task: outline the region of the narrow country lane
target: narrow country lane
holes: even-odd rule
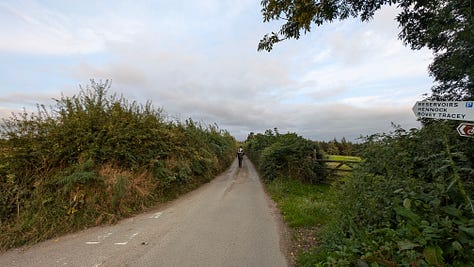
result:
[[[44,242],[28,248],[14,249],[0,255],[0,266],[177,266],[181,267],[188,266],[267,266],[275,267],[288,265],[285,255],[285,242],[274,205],[265,194],[255,168],[246,157],[242,168],[238,168],[237,161],[225,172],[208,184],[156,210],[124,220],[113,226],[97,227]]]

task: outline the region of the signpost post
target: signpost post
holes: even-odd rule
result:
[[[412,109],[416,117],[421,118],[444,119],[453,120],[470,121],[474,121],[474,101],[419,101],[415,103]],[[458,133],[462,136],[467,137],[474,137],[474,124],[470,123],[461,123],[457,128]]]

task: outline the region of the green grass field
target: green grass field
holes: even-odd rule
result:
[[[360,157],[352,156],[333,155],[328,155],[328,159],[331,160],[343,161],[347,161],[362,162],[362,159]]]
[[[352,156],[332,155],[328,155],[328,156],[327,160],[330,162],[326,162],[326,166],[327,166],[329,170],[334,172],[333,174],[339,175],[343,175],[345,173],[352,171],[353,167],[354,167],[359,163],[363,162],[363,160],[359,157]],[[347,162],[341,165],[339,165],[343,162]]]

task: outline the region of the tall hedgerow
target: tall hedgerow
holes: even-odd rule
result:
[[[322,158],[321,150],[317,144],[294,133],[280,134],[276,129],[272,130],[266,130],[264,134],[250,134],[246,141],[246,152],[250,158],[256,165],[265,181],[271,181],[278,178],[299,180],[304,182],[313,183],[322,181],[324,178],[324,169],[322,163],[316,161],[316,158]]]
[[[171,198],[209,180],[229,165],[233,159],[236,143],[232,136],[215,125],[205,127],[189,119],[185,122],[167,121],[161,110],[153,107],[149,101],[144,105],[128,101],[124,97],[107,94],[111,86],[110,81],[100,82],[91,81],[91,85],[81,89],[78,95],[70,97],[61,96],[51,108],[39,105],[36,113],[22,112],[2,121],[0,136],[0,250],[41,240],[89,226],[113,222],[122,217],[132,214],[163,200]]]
[[[472,200],[474,196],[474,158],[472,153],[474,143],[472,139],[458,137],[453,123],[445,122],[436,122],[425,125],[421,130],[414,129],[409,131],[398,128],[391,134],[374,135],[367,138],[364,144],[363,155],[365,162],[350,176],[333,186],[334,201],[335,205],[333,222],[325,228],[322,247],[316,252],[314,259],[302,264],[307,266],[472,266],[474,262],[474,208]]]

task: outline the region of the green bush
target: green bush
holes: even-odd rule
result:
[[[474,210],[472,199],[474,195],[473,162],[472,154],[468,155],[474,144],[472,139],[459,138],[452,123],[437,122],[426,125],[420,130],[406,131],[398,128],[393,134],[376,135],[368,137],[364,145],[364,162],[352,175],[333,186],[333,197],[336,204],[333,222],[324,229],[323,245],[315,254],[314,261],[309,260],[306,266],[345,266],[357,264],[367,266],[466,266],[474,264]]]
[[[109,81],[102,83],[91,81],[91,85],[81,89],[78,95],[56,99],[56,105],[48,109],[40,104],[36,113],[22,112],[2,121],[0,135],[0,250],[41,240],[89,226],[113,222],[120,218],[139,211],[160,201],[174,197],[208,181],[229,166],[233,159],[236,145],[235,139],[226,131],[219,130],[215,124],[205,127],[190,120],[184,122],[166,121],[161,110],[153,108],[150,102],[143,105],[128,101],[122,97],[107,94],[111,85]]]
[[[257,166],[265,181],[271,181],[277,178],[288,178],[313,183],[322,181],[324,177],[324,171],[322,163],[316,161],[315,158],[322,158],[320,150],[317,144],[309,140],[302,138],[294,133],[280,134],[275,128],[275,133],[271,130],[267,130],[264,135],[260,134],[255,135],[251,134],[246,141],[246,153]]]

